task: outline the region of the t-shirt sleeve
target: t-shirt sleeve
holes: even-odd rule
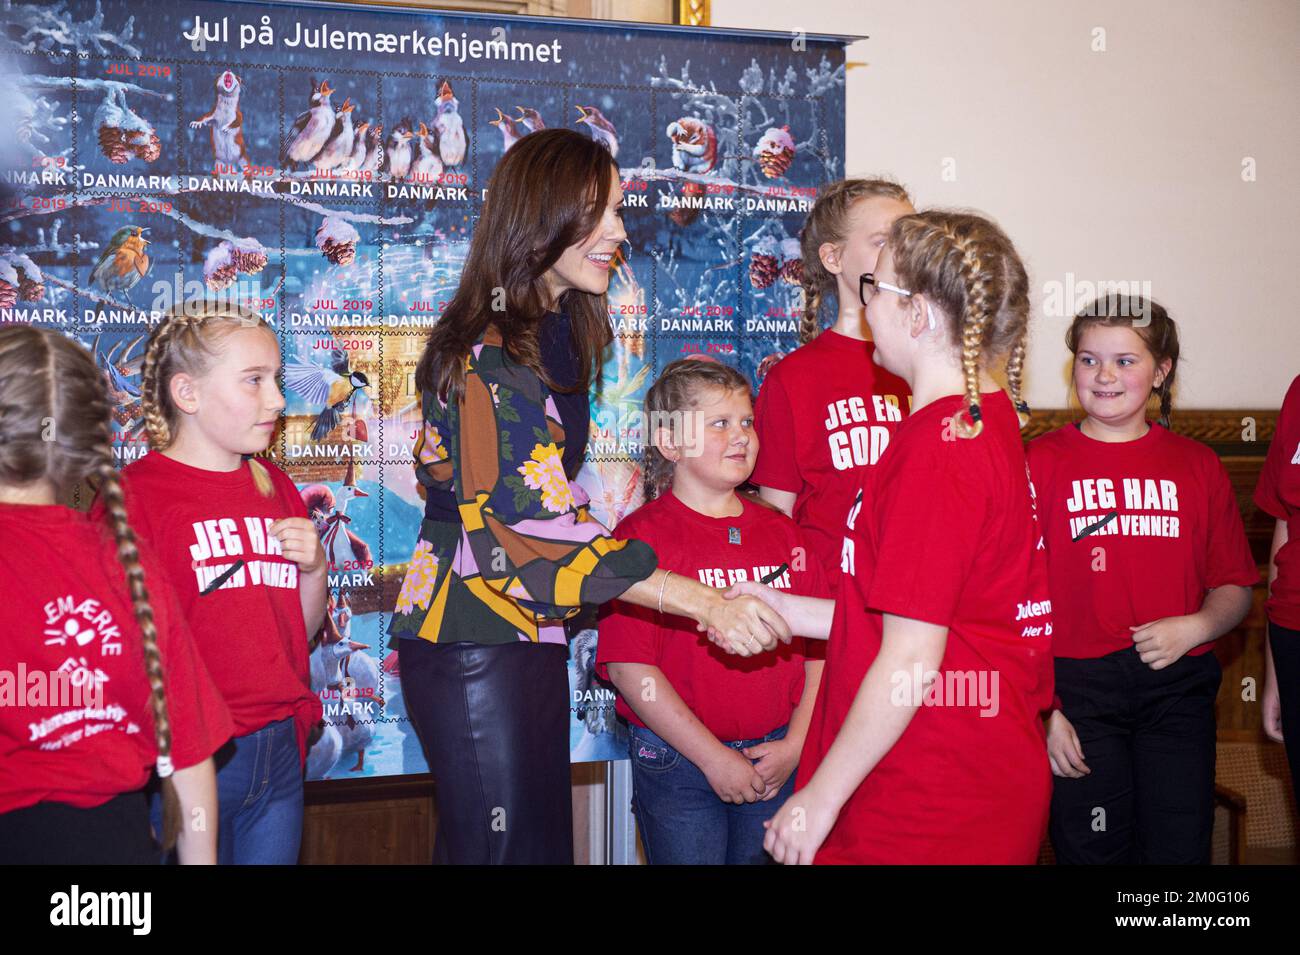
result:
[[[611,662],[622,663],[641,663],[655,665],[659,663],[661,640],[660,616],[655,609],[638,606],[618,599],[602,606],[598,626],[596,673],[602,679],[609,681],[607,664]],[[612,533],[616,539],[625,540],[635,532],[637,522],[625,519]]]
[[[980,561],[997,559],[979,545],[987,511],[987,494],[992,490],[982,485],[977,474],[953,450],[910,462],[889,483],[873,482],[877,498],[863,505],[884,516],[880,521],[871,578],[865,589],[867,607],[878,611],[949,627],[970,576],[979,570]]]
[[[804,482],[799,470],[795,444],[795,423],[792,408],[780,374],[775,368],[761,387],[756,404],[754,425],[759,441],[759,452],[750,480],[755,485],[795,493],[801,490]]]
[[[160,655],[162,660],[167,708],[172,730],[172,762],[178,770],[199,764],[222,746],[234,733],[233,720],[197,649],[175,593],[156,560],[151,558],[147,544],[141,547],[141,558],[146,570],[146,584],[154,612]]]
[[[1209,506],[1209,531],[1207,535],[1206,584],[1207,589],[1230,584],[1250,587],[1259,582],[1260,576],[1244,530],[1244,525],[1230,479],[1222,462],[1215,457],[1212,463]]]
[[[463,397],[451,417],[454,436],[450,450],[458,505],[470,552],[460,552],[465,577],[477,572],[489,589],[544,618],[571,617],[581,604],[603,604],[652,574],[657,562],[653,549],[639,540],[619,540],[606,534],[598,523],[582,519],[561,463],[561,427],[538,379],[514,366],[508,375],[491,368],[480,373],[472,363],[465,376]]]
[[[1285,521],[1289,518],[1287,507],[1280,494],[1281,479],[1284,469],[1290,463],[1287,455],[1291,452],[1290,437],[1300,431],[1300,421],[1296,420],[1300,413],[1300,375],[1292,383],[1285,397],[1278,419],[1276,428],[1254,495],[1254,503],[1274,518]]]

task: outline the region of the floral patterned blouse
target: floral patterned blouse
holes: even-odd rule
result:
[[[565,643],[563,620],[577,613],[581,604],[600,604],[618,596],[654,571],[657,557],[645,542],[614,540],[575,497],[561,465],[565,438],[553,397],[534,372],[505,358],[499,333],[491,326],[467,357],[464,391],[458,403],[444,405],[434,393],[422,395],[424,426],[413,452],[418,480],[428,489],[452,491],[459,507],[460,524],[425,520],[388,629],[393,636],[447,642],[500,643],[518,641]]]

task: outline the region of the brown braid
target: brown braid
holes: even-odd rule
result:
[[[822,304],[822,294],[820,286],[811,280],[808,270],[805,268],[801,282],[804,298],[804,304],[799,327],[799,342],[801,346],[807,344],[815,338],[821,331],[821,323],[820,319]]]
[[[753,394],[750,384],[740,372],[730,366],[716,361],[685,358],[676,360],[667,365],[647,392],[643,408],[647,423],[644,432],[646,436],[643,464],[645,500],[655,499],[671,487],[675,464],[665,457],[656,445],[656,430],[661,427],[670,431],[679,443],[685,432],[678,424],[679,416],[695,407],[700,389],[710,387],[727,391],[742,390],[747,394]]]
[[[1007,364],[1006,373],[1012,400],[1017,412],[1019,423],[1022,428],[1029,424],[1030,418],[1029,408],[1023,398],[1022,389],[1023,366],[1026,352],[1026,336],[1023,332],[1012,348]]]
[[[961,437],[970,438],[978,436],[982,430],[980,407],[979,375],[980,357],[983,351],[985,331],[990,319],[989,282],[984,270],[977,244],[970,238],[957,235],[948,230],[943,230],[961,254],[961,266],[966,285],[966,307],[963,317],[962,350],[962,363],[968,407],[969,421],[958,416],[954,421],[955,432]]]
[[[134,534],[128,522],[121,486],[113,460],[109,434],[106,426],[103,443],[96,448],[103,456],[97,472],[100,496],[108,523],[114,535],[118,560],[124,570],[135,617],[140,630],[146,673],[150,688],[150,705],[153,716],[160,769],[163,804],[163,831],[160,835],[164,852],[171,850],[177,840],[181,818],[180,802],[170,770],[172,747],[172,733],[166,696],[164,672],[152,608]]]
[[[193,375],[203,375],[216,357],[217,334],[231,331],[236,327],[260,327],[271,331],[260,315],[238,306],[219,302],[191,301],[174,307],[152,332],[148,341],[142,370],[141,399],[144,419],[151,449],[156,451],[167,449],[174,440],[173,429],[179,416],[170,394],[170,382],[175,374],[183,372]],[[265,497],[274,496],[274,486],[266,467],[254,456],[247,459],[251,476],[258,491]]]
[[[934,211],[897,219],[888,241],[898,279],[907,289],[925,296],[941,309],[949,322],[948,337],[958,344],[968,413],[953,418],[954,433],[963,438],[973,438],[982,432],[980,401],[980,371],[992,357],[1007,355],[1007,380],[1023,427],[1030,413],[1022,395],[1022,380],[1029,309],[1027,273],[1008,236],[995,224],[979,215]]]
[[[848,238],[852,208],[861,200],[880,197],[893,199],[911,205],[911,197],[902,185],[886,179],[842,179],[822,187],[800,233],[800,244],[803,266],[802,285],[805,303],[799,329],[800,346],[809,343],[820,333],[822,309],[825,299],[837,289],[836,276],[828,271],[821,262],[820,249],[823,244],[841,245]]]

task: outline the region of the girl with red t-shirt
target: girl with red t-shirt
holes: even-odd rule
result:
[[[253,456],[269,446],[285,402],[275,382],[281,359],[277,338],[258,314],[218,304],[197,302],[178,307],[155,328],[148,342],[142,374],[142,403],[152,451],[123,470],[126,503],[134,523],[160,556],[193,631],[200,652],[233,715],[236,739],[217,758],[221,818],[219,858],[223,864],[295,864],[302,839],[302,772],[311,729],[321,719],[321,704],[310,686],[308,637],[321,629],[325,611],[327,558],[295,484],[281,469]]]
[[[834,606],[769,590],[765,596],[798,634],[829,637],[824,678],[798,770],[797,789],[768,824],[765,846],[779,863],[1033,863],[1045,828],[1051,785],[1040,713],[1051,701],[1051,603],[1019,429],[1028,415],[1019,393],[1029,306],[1027,275],[1010,240],[994,223],[976,215],[928,212],[895,221],[878,262],[867,312],[879,363],[908,382],[914,405],[847,516],[844,581]],[[990,376],[994,361],[1005,356],[1011,401]],[[749,583],[732,591],[761,592]]]
[[[599,626],[597,673],[619,689],[617,710],[631,725],[630,753],[634,788],[634,809],[650,864],[760,864],[769,861],[763,850],[763,822],[769,813],[762,802],[788,796],[817,690],[822,662],[807,657],[801,639],[779,646],[774,653],[751,657],[730,656],[698,633],[693,621],[616,600],[606,609]],[[806,555],[803,538],[793,521],[775,509],[739,496],[735,489],[749,477],[758,447],[748,381],[734,369],[716,362],[684,359],[671,363],[649,390],[644,406],[656,444],[647,449],[646,503],[619,523],[615,538],[643,540],[654,549],[662,569],[719,588],[739,580],[766,579],[774,588],[818,596],[829,594],[820,564]]]
[[[1295,378],[1287,392],[1254,497],[1257,506],[1276,519],[1270,554],[1268,601],[1265,608],[1269,623],[1269,639],[1265,642],[1266,668],[1264,689],[1261,697],[1264,729],[1271,739],[1285,743],[1295,791],[1300,793],[1300,377]]]
[[[1162,306],[1145,298],[1112,296],[1095,302],[1076,317],[1066,337],[1073,358],[1073,388],[1087,417],[1032,441],[1028,454],[1047,551],[1055,620],[1054,647],[1057,702],[1048,720],[1048,751],[1057,780],[1052,799],[1051,836],[1057,859],[1061,863],[1208,863],[1212,828],[1216,730],[1214,704],[1221,677],[1212,642],[1238,624],[1248,612],[1258,575],[1226,469],[1209,448],[1167,430],[1179,350],[1176,325]],[[1147,422],[1145,409],[1154,392],[1160,400],[1161,423]]]
[[[193,645],[180,608],[152,549],[136,538],[127,520],[111,451],[111,408],[102,371],[83,347],[55,332],[18,325],[0,329],[0,534],[6,542],[0,558],[0,770],[0,864],[136,864],[157,862],[143,789],[156,767],[167,807],[160,839],[168,850],[175,843],[182,863],[212,863],[216,858],[217,806],[212,753],[232,734],[231,718]],[[57,503],[85,480],[97,480],[106,505],[101,521]]]
[[[756,406],[756,428],[761,447],[751,480],[759,489],[760,496],[792,517],[807,535],[814,557],[821,562],[834,589],[838,591],[844,518],[869,469],[876,464],[911,405],[906,383],[871,360],[874,347],[864,316],[872,286],[862,279],[874,271],[881,246],[894,220],[914,211],[907,191],[898,184],[883,180],[845,179],[823,187],[801,231],[805,307],[800,329],[800,347],[777,363],[762,382]],[[822,330],[823,301],[833,295],[839,313],[831,325]]]

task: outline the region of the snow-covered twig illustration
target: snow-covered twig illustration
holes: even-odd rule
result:
[[[4,3],[3,10],[7,20],[24,32],[16,39],[0,34],[0,45],[23,52],[72,53],[83,55],[94,53],[101,56],[122,55],[139,58],[143,51],[130,42],[133,38],[134,16],[129,17],[121,30],[114,32],[103,27],[104,16],[100,2],[96,0],[95,15],[84,21],[75,21],[65,1],[51,4]],[[109,45],[121,52],[110,52]]]

